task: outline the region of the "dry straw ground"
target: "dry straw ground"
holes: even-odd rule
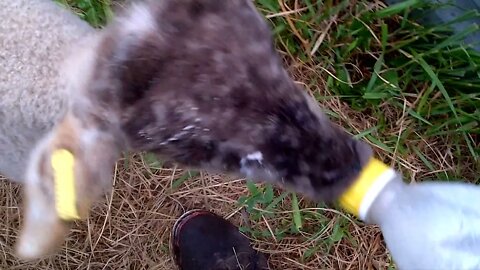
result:
[[[256,247],[268,254],[272,269],[394,269],[378,228],[366,225],[335,209],[298,197],[299,211],[292,195],[277,189],[265,205],[258,197],[267,196],[268,188],[248,188],[244,179],[233,179],[226,176],[184,171],[175,165],[163,163],[143,153],[129,153],[115,167],[114,189],[93,210],[91,217],[86,221],[77,223],[62,249],[52,258],[29,263],[18,261],[12,254],[12,248],[17,236],[21,214],[21,198],[20,187],[5,181],[0,182],[0,269],[173,269],[168,247],[170,230],[177,217],[190,208],[203,208],[215,212],[244,228]],[[456,147],[463,155],[447,150],[462,144],[450,135],[440,136],[423,134],[417,117],[412,117],[408,110],[416,107],[427,87],[423,87],[419,93],[404,93],[397,88],[392,98],[376,99],[372,109],[364,110],[352,109],[353,100],[342,99],[332,89],[343,89],[338,83],[343,80],[364,87],[373,75],[372,68],[382,51],[389,46],[379,46],[382,20],[357,25],[364,14],[372,13],[385,7],[381,1],[326,1],[321,5],[316,1],[294,1],[258,0],[259,8],[275,26],[277,46],[290,73],[305,89],[318,98],[333,120],[353,134],[363,134],[382,158],[404,172],[408,180],[419,179],[448,172],[458,164],[463,164],[463,176],[472,176],[476,169],[466,147]],[[369,41],[375,44],[368,52],[359,44],[350,48],[353,43],[346,28],[364,29]],[[352,75],[344,80],[334,62],[342,62]],[[392,83],[384,81],[387,76],[382,69],[387,63],[380,63],[379,77],[383,87],[390,87]],[[238,202],[242,195],[253,203],[249,209]],[[402,21],[398,18],[388,22],[391,31]],[[443,98],[433,91],[430,104]],[[297,231],[295,219],[300,217],[302,227]],[[305,3],[314,3],[315,9],[309,9]],[[400,89],[417,89],[409,84]],[[398,79],[393,84],[401,85],[403,78]],[[472,133],[473,143],[478,143],[477,137]],[[338,50],[346,47],[350,50],[346,53]],[[429,86],[428,82],[421,82],[416,85]],[[403,136],[407,131],[410,137]]]

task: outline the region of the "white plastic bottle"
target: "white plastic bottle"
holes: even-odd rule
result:
[[[340,203],[345,209],[366,222],[379,225],[387,245],[398,268],[402,270],[426,269],[451,270],[480,270],[480,187],[472,184],[444,182],[426,182],[411,184],[407,184],[402,181],[401,175],[378,160],[372,159],[355,182],[340,198]]]

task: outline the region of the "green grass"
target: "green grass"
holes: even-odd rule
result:
[[[112,11],[111,4],[111,0],[54,0],[57,2],[66,6],[70,8],[80,17],[95,27],[100,27],[106,24],[114,15]]]
[[[353,119],[344,126],[358,138],[364,139],[377,146],[386,159],[400,159],[413,164],[417,171],[415,180],[432,179],[452,180],[459,179],[479,183],[480,129],[480,53],[471,50],[463,44],[463,36],[479,29],[474,25],[455,35],[451,35],[448,24],[426,28],[409,20],[412,9],[425,10],[429,7],[415,0],[410,0],[398,5],[382,9],[372,1],[357,1],[353,6],[349,0],[301,1],[298,12],[283,16],[278,15],[284,11],[277,0],[256,0],[257,5],[261,12],[268,17],[274,33],[277,46],[288,66],[299,66],[296,77],[307,85],[320,102],[338,98],[347,105],[357,114],[368,117],[370,126],[358,132],[353,128],[364,120]],[[239,198],[238,204],[244,206],[253,222],[260,222],[264,219],[275,220],[275,228],[248,226],[240,228],[254,237],[280,240],[288,236],[300,234],[310,239],[316,239],[329,229],[329,237],[317,241],[315,247],[304,252],[303,259],[307,260],[314,253],[320,251],[329,253],[335,244],[344,241],[354,247],[358,244],[356,238],[351,236],[351,221],[338,213],[326,212],[325,205],[308,203],[290,192],[277,190],[268,185],[256,185],[248,182],[249,195]],[[95,0],[57,0],[71,6],[84,19],[96,27],[100,27],[112,17],[110,2]],[[177,187],[193,176],[187,172],[173,184]],[[327,110],[332,119],[342,120],[341,112]],[[148,163],[156,168],[162,164],[147,156]],[[412,171],[400,167],[408,180]],[[322,82],[327,88],[327,93],[317,90]],[[462,19],[479,15],[470,11]],[[286,1],[293,8],[295,1]]]

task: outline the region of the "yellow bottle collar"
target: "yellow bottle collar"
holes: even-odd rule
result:
[[[353,214],[363,220],[365,220],[369,209],[375,199],[389,181],[394,178],[396,174],[394,170],[379,160],[372,157],[367,164],[362,170],[358,178],[354,182],[340,197],[339,201],[341,206],[346,209],[349,213]]]

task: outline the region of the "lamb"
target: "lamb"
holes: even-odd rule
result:
[[[270,30],[250,0],[227,1],[223,0],[152,0],[132,7],[76,53],[75,68],[69,63],[64,70],[68,93],[72,96],[58,123],[38,144],[31,156],[25,182],[26,210],[21,236],[17,246],[17,253],[24,258],[36,258],[52,252],[61,244],[73,221],[86,218],[92,204],[106,191],[111,189],[113,165],[123,150],[148,151],[189,167],[244,176],[257,181],[265,181],[300,192],[315,200],[328,202],[334,200],[349,186],[372,156],[372,149],[363,142],[357,141],[330,122],[313,99],[304,92],[288,75],[275,51]]]
[[[69,54],[75,54],[69,52],[70,45],[84,41],[95,34],[95,30],[77,16],[49,0],[16,0],[14,1],[0,1],[0,78],[0,174],[15,182],[24,182],[24,178],[30,153],[38,141],[51,130],[61,115],[65,112],[67,104],[67,95],[66,88],[61,80],[60,68],[62,63]]]

